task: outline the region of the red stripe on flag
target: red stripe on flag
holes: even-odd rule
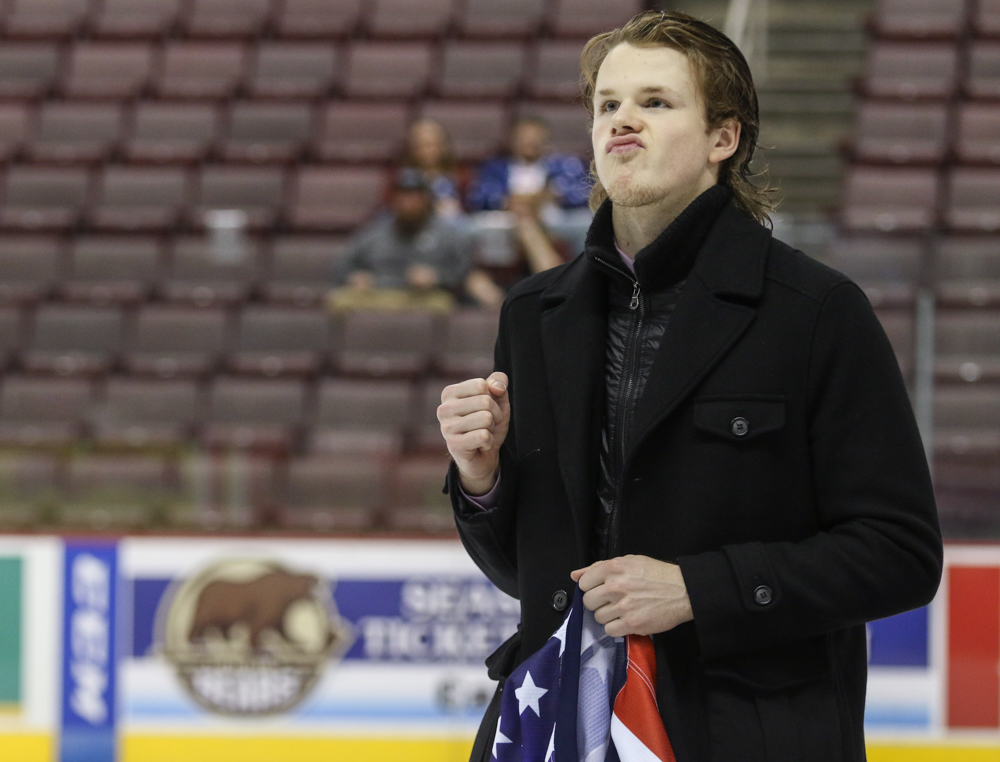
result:
[[[628,664],[625,684],[616,698],[613,712],[640,742],[662,762],[675,762],[675,757],[659,713],[655,694],[656,678],[656,664],[654,646],[651,638],[646,636],[627,635],[627,654]]]
[[[1000,728],[1000,603],[1000,568],[951,566],[949,570],[949,660],[948,683],[948,723],[949,727],[980,728]]]

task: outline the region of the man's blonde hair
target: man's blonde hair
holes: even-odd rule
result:
[[[731,119],[741,123],[741,132],[736,152],[719,166],[719,182],[730,187],[737,205],[761,223],[769,222],[768,212],[774,210],[773,189],[752,182],[757,177],[750,168],[759,135],[759,109],[756,91],[747,61],[734,43],[722,33],[706,23],[681,12],[648,11],[634,17],[620,28],[597,35],[588,41],[581,54],[583,100],[592,120],[594,116],[594,91],[599,70],[608,53],[620,44],[629,44],[638,47],[668,47],[683,53],[690,63],[699,86],[709,130],[717,129]],[[590,207],[594,212],[608,196],[596,173],[593,160],[591,170],[593,185],[590,195]]]

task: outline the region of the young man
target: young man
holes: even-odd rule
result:
[[[942,549],[929,474],[904,384],[890,346],[864,294],[846,278],[770,237],[767,195],[749,181],[758,128],[757,101],[746,60],[723,34],[683,14],[652,12],[589,42],[582,55],[586,102],[593,115],[595,217],[584,253],[573,262],[524,281],[509,294],[502,311],[494,374],[446,388],[438,414],[454,462],[448,480],[461,536],[471,555],[495,584],[522,602],[522,631],[492,658],[491,673],[500,679],[540,647],[561,622],[575,583],[609,635],[651,634],[656,651],[658,708],[678,761],[864,760],[865,622],[928,603],[939,583]],[[473,758],[489,759],[497,701],[485,717]]]

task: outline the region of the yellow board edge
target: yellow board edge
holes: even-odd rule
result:
[[[0,760],[8,760],[20,762],[51,762],[53,758],[53,745],[51,736],[40,734],[28,734],[0,732]]]
[[[929,742],[902,745],[871,743],[867,744],[867,762],[1000,762],[1000,743],[985,745],[953,744]]]

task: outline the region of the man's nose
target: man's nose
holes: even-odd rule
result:
[[[641,130],[641,122],[638,118],[634,106],[627,103],[622,103],[615,112],[612,119],[612,130],[617,134],[635,132]]]

